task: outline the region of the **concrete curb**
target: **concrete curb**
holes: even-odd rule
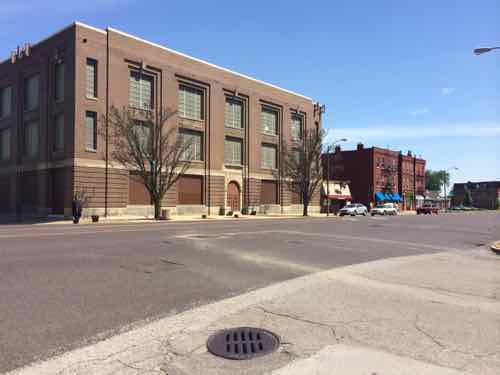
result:
[[[285,215],[249,216],[240,216],[237,218],[225,216],[218,217],[214,215],[213,217],[209,217],[205,219],[201,218],[174,218],[167,220],[156,220],[148,218],[113,219],[101,219],[98,223],[94,223],[89,220],[80,221],[79,225],[91,225],[122,224],[151,224],[180,223],[205,222],[217,222],[242,220],[246,221],[255,220],[286,219],[326,219],[333,218],[337,219],[341,217],[333,215],[328,216],[322,215],[320,216],[312,215],[305,217],[301,215]],[[64,220],[48,222],[32,223],[27,223],[26,225],[32,224],[35,225],[75,225],[70,219]]]
[[[490,245],[490,249],[495,253],[499,255],[500,255],[500,241],[497,241],[495,242]]]

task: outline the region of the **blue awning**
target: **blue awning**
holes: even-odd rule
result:
[[[383,201],[387,200],[387,199],[386,195],[382,192],[378,192],[376,193],[375,194],[375,200],[378,201]]]
[[[398,194],[400,193],[394,193],[392,196],[392,201],[395,202],[401,202],[402,200],[400,195]]]

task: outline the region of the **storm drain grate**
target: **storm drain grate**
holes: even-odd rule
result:
[[[214,355],[228,359],[239,360],[246,360],[265,355],[273,352],[280,346],[280,340],[278,336],[270,331],[258,328],[242,327],[222,330],[210,336],[207,342],[207,350]]]

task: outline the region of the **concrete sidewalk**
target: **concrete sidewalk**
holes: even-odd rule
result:
[[[262,374],[285,375],[311,374],[402,375],[475,374],[496,375],[500,374],[500,258],[486,249],[388,259],[335,269],[291,280],[208,305],[138,327],[106,340],[62,355],[51,360],[14,371],[8,375],[158,374],[179,375],[209,375]],[[281,337],[281,348],[273,354],[249,361],[228,361],[213,356],[206,351],[206,338],[216,330],[237,326],[254,326],[269,329]]]

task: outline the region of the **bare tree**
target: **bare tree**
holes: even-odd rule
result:
[[[108,121],[108,136],[111,147],[110,158],[123,166],[139,175],[150,196],[151,201],[154,205],[154,214],[156,219],[160,218],[161,203],[165,194],[190,167],[190,158],[191,142],[179,135],[175,126],[168,126],[168,122],[177,112],[162,108],[157,111],[146,111],[133,109],[126,107],[119,109],[113,106],[110,110]],[[103,126],[100,131],[105,131]]]
[[[310,129],[304,132],[300,140],[289,144],[283,141],[281,149],[281,164],[280,169],[275,172],[275,177],[279,178],[281,173],[284,182],[291,191],[297,194],[301,197],[303,205],[303,216],[308,216],[308,208],[311,202],[313,196],[316,192],[323,178],[321,163],[322,147],[324,135],[324,130]]]

